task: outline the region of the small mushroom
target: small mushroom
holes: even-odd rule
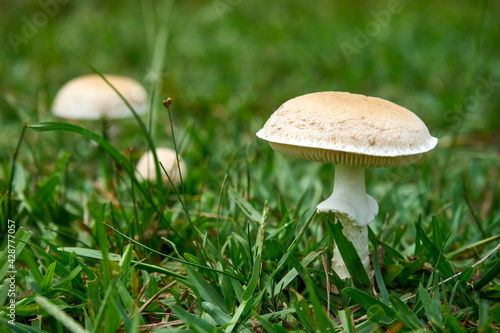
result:
[[[399,167],[415,163],[421,158],[423,153],[430,151],[437,145],[437,139],[431,136],[425,124],[412,112],[391,102],[378,98],[344,92],[318,92],[297,97],[286,102],[274,112],[261,130],[257,133],[258,137],[267,141],[274,150],[283,154],[303,159],[335,164],[334,190],[332,195],[317,206],[317,213],[334,213],[343,226],[343,233],[353,244],[368,274],[372,273],[369,255],[367,225],[373,221],[378,212],[378,206],[375,200],[366,193],[364,167]],[[343,279],[350,276],[337,248],[334,248],[333,269]]]
[[[127,106],[116,92],[97,74],[91,74],[78,77],[71,80],[64,84],[57,93],[52,106],[52,113],[57,116],[63,118],[79,120],[90,120],[124,118],[132,116],[131,112]],[[144,114],[147,110],[147,93],[143,86],[138,82],[132,79],[123,76],[111,75],[106,74],[105,77],[124,97],[131,105],[138,114]]]
[[[181,181],[181,178],[179,174],[179,169],[177,163],[177,158],[176,153],[174,150],[167,148],[156,148],[156,152],[158,160],[168,174],[174,185],[179,185]],[[157,181],[156,172],[156,168],[153,155],[151,151],[148,151],[140,158],[136,166],[137,176],[154,183]],[[187,173],[187,168],[185,163],[179,156],[179,164],[183,180]],[[168,178],[160,165],[160,170],[162,173],[162,183],[170,185]]]

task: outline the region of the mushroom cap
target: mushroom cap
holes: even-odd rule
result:
[[[344,92],[318,92],[297,97],[285,102],[278,110],[274,112],[261,130],[256,133],[258,137],[267,141],[274,150],[284,154],[299,158],[327,163],[371,167],[389,167],[402,166],[414,163],[421,158],[422,154],[433,149],[439,140],[431,136],[427,128],[420,118],[405,108],[383,99]]]
[[[104,118],[122,118],[132,116],[132,113],[117,93],[97,74],[91,74],[78,77],[71,80],[64,84],[57,93],[52,106],[52,113],[59,117],[71,119],[87,119],[94,120]],[[139,115],[146,112],[148,106],[147,101],[147,94],[145,89],[139,82],[127,77],[106,74],[105,77],[125,98]]]
[[[155,148],[159,163],[161,163],[170,177],[175,186],[180,184],[180,177],[177,162],[176,152],[174,150],[167,148]],[[141,156],[136,166],[137,174],[141,177],[152,182],[156,182],[156,169],[154,161],[154,157],[151,151],[148,151]],[[186,176],[187,170],[185,162],[179,157],[179,163],[182,175],[184,177]],[[164,184],[170,184],[167,175],[166,175],[160,165],[160,170],[162,174],[162,180]]]

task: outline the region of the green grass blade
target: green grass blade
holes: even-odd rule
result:
[[[6,300],[8,295],[9,290],[10,280],[5,279],[2,286],[2,289],[0,289],[0,305],[4,305]],[[41,290],[39,286],[37,285],[35,286],[39,289],[35,290],[33,287],[35,293],[41,293]],[[26,278],[29,283],[28,278],[31,279],[31,277],[27,276]],[[36,283],[34,280],[33,282],[36,284]]]
[[[413,330],[416,330],[424,327],[423,323],[407,305],[395,295],[390,295],[390,301],[392,305],[396,311],[399,318],[404,324],[407,327]]]
[[[73,252],[78,256],[87,258],[103,260],[103,255],[101,251],[97,250],[84,248],[70,247],[63,247],[65,248],[60,248],[61,251],[69,252]],[[120,255],[112,253],[108,253],[107,256],[109,261],[119,261],[123,258]]]
[[[202,306],[203,310],[207,312],[220,326],[224,326],[230,323],[231,319],[231,317],[219,308],[215,306],[211,303],[206,302],[202,302]]]
[[[384,279],[383,279],[381,271],[379,262],[378,249],[377,241],[373,242],[375,245],[374,247],[373,262],[375,277],[377,284],[378,287],[384,303],[389,306],[390,304],[389,299],[389,295]]]
[[[474,285],[474,289],[476,290],[480,290],[490,282],[494,279],[500,275],[500,260],[497,260],[493,267],[476,283]]]
[[[123,322],[123,326],[125,327],[125,332],[133,332],[137,330],[137,329],[138,328],[133,326],[133,322],[129,317],[127,313],[121,304],[115,299],[113,299],[113,301],[114,305],[118,312]]]
[[[363,308],[366,310],[370,309],[372,306],[376,305],[381,307],[390,319],[394,319],[396,316],[396,312],[392,308],[370,295],[364,292],[352,287],[348,287],[341,290],[350,297]]]
[[[204,333],[208,333],[219,332],[219,330],[211,324],[189,313],[182,308],[176,305],[172,305],[171,308],[174,313],[195,332]]]
[[[96,278],[92,280],[87,280],[86,284],[88,305],[88,311],[92,322],[94,322],[100,308],[101,303],[101,299],[98,279]]]
[[[265,332],[272,333],[285,333],[290,332],[281,326],[271,324],[270,322],[266,320],[254,311],[253,310],[253,315],[265,331]]]
[[[106,204],[101,204],[97,201],[97,197],[94,195],[90,208],[91,213],[95,220],[95,225],[97,237],[97,243],[99,247],[102,254],[102,269],[103,283],[105,288],[109,287],[112,277],[111,268],[109,259],[108,254],[108,242],[104,226],[104,215]]]
[[[250,313],[251,309],[251,305],[253,304],[253,298],[252,298],[247,301],[243,301],[239,306],[235,312],[229,324],[226,328],[225,331],[226,333],[230,333],[235,329],[238,324],[239,323],[244,321],[239,318],[241,318],[246,316]]]
[[[339,318],[342,324],[343,329],[344,327],[344,332],[349,333],[355,333],[356,331],[349,308],[346,308],[346,309],[339,311]]]
[[[257,255],[254,266],[252,272],[251,278],[242,296],[242,300],[244,301],[248,301],[251,297],[253,294],[258,283],[260,277],[261,257],[260,255]]]
[[[56,262],[53,262],[53,263],[49,265],[44,276],[41,286],[40,286],[43,292],[48,291],[52,284],[53,279],[56,266]]]
[[[284,289],[295,279],[298,274],[297,270],[294,268],[288,272],[276,285],[274,289],[274,295],[277,295]],[[320,253],[315,252],[311,252],[300,261],[301,265],[305,267],[311,263],[314,259],[316,259],[319,254]]]
[[[237,191],[230,189],[229,193],[236,203],[245,214],[249,218],[255,222],[261,222],[263,218],[261,214],[249,203],[241,197],[241,196]]]
[[[422,228],[421,224],[416,223],[415,226],[419,230],[421,238],[423,244],[431,254],[437,266],[445,278],[453,277],[454,273],[453,268],[449,262],[439,249],[427,236]],[[455,279],[451,279],[455,282]]]
[[[19,256],[23,250],[27,242],[30,238],[34,232],[27,231],[21,226],[16,232],[14,236],[8,234],[6,238],[7,239],[5,248],[0,254],[0,279],[3,279],[8,271],[15,271],[16,267],[14,262],[15,260],[15,256]],[[14,249],[14,256],[9,257],[9,249],[11,253]],[[9,262],[9,258],[10,259],[14,259]]]
[[[425,312],[431,324],[436,331],[439,331],[444,325],[442,321],[440,310],[432,300],[429,294],[426,289],[425,289],[420,285],[417,292],[418,296],[422,302],[425,309]]]
[[[204,279],[201,275],[188,265],[184,265],[189,278],[189,282],[194,286],[201,297],[201,299],[213,304],[228,314],[228,310],[221,294]]]
[[[298,271],[304,282],[306,286],[314,312],[314,317],[318,323],[320,332],[327,332],[327,330],[332,329],[331,325],[330,325],[328,316],[324,310],[320,301],[317,294],[317,290],[314,283],[306,269],[305,269],[295,257],[293,254],[289,258],[294,268]]]
[[[118,293],[125,307],[125,310],[129,313],[132,311],[134,300],[127,289],[119,279],[118,278],[115,282]]]
[[[0,328],[2,325],[5,330],[1,330],[1,332],[18,333],[47,333],[47,331],[34,327],[30,326],[17,322],[13,325],[8,322],[9,321],[4,318],[0,317]]]
[[[357,253],[356,249],[343,233],[341,223],[332,221],[331,221],[329,216],[328,219],[328,225],[333,234],[336,244],[349,272],[354,283],[359,287],[367,287],[371,286],[371,282]]]
[[[21,133],[19,138],[15,149],[13,153],[12,160],[10,176],[9,181],[9,187],[7,193],[7,198],[6,196],[7,204],[6,212],[5,216],[10,217],[11,215],[11,199],[13,188],[14,179],[16,162],[18,157],[19,151],[25,132],[26,128],[26,124],[24,124],[22,128]],[[5,226],[6,225],[2,224],[2,232],[5,232]]]
[[[42,307],[62,324],[69,330],[74,333],[89,333],[83,327],[78,324],[75,320],[52,303],[46,298],[39,295],[35,297],[37,303]]]

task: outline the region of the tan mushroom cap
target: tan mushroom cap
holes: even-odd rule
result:
[[[52,108],[52,113],[59,117],[71,119],[87,119],[94,120],[102,118],[122,118],[132,116],[132,113],[116,92],[97,74],[91,74],[74,78],[63,85],[56,95]],[[105,77],[125,98],[139,115],[146,112],[148,104],[146,91],[140,83],[130,78],[114,75],[107,75],[106,73]]]
[[[278,110],[274,112],[264,126],[257,134],[259,138],[267,140],[273,149],[283,154],[303,159],[335,164],[370,167],[391,167],[402,166],[414,163],[420,159],[422,154],[433,149],[437,143],[437,139],[431,136],[423,121],[409,110],[383,99],[344,92],[319,92],[296,97],[284,103]]]
[[[170,177],[175,186],[176,185],[180,184],[180,177],[177,162],[176,152],[174,150],[167,148],[156,148],[156,152],[158,160],[163,166]],[[152,152],[149,151],[141,156],[136,166],[137,172],[140,178],[148,180],[152,182],[156,182],[156,169]],[[185,162],[179,157],[179,163],[183,179],[184,179],[187,173],[187,168]],[[171,185],[166,174],[160,166],[160,170],[162,174],[162,180],[164,184]]]

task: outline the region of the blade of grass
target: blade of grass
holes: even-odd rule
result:
[[[43,292],[48,291],[50,287],[51,287],[55,269],[56,267],[56,262],[53,262],[53,263],[49,265],[45,273],[41,286],[40,286]]]
[[[372,238],[372,242],[374,245],[373,263],[376,282],[381,294],[384,303],[389,306],[390,305],[389,298],[389,294],[383,278],[382,275],[380,268],[378,250],[378,242],[376,241]]]
[[[379,300],[368,294],[362,291],[352,287],[345,287],[342,291],[351,298],[363,308],[367,310],[373,306],[376,305],[380,306],[391,320],[396,317],[396,312],[389,306],[385,304]]]
[[[231,318],[228,314],[223,311],[218,307],[215,306],[211,303],[206,302],[202,302],[202,306],[203,310],[207,312],[220,326],[224,326],[230,323],[231,319]]]
[[[23,250],[27,242],[34,233],[31,231],[25,231],[24,227],[20,227],[16,232],[14,236],[8,235],[5,249],[0,253],[0,279],[3,279],[6,273],[10,271],[14,271],[15,266],[9,262],[9,258],[8,251],[14,247],[14,251],[15,255],[19,256]],[[15,245],[9,244],[14,240]]]
[[[417,292],[417,296],[419,297],[422,302],[425,309],[425,312],[428,318],[430,323],[435,330],[438,331],[442,328],[444,324],[443,324],[440,312],[436,305],[432,300],[429,294],[426,289],[425,289],[420,285]],[[439,286],[436,287],[439,288]]]
[[[207,301],[215,305],[226,313],[228,313],[228,310],[221,294],[212,286],[197,272],[194,269],[187,265],[184,265],[189,278],[189,282],[195,287],[197,291],[200,295],[202,299]]]
[[[419,229],[421,237],[423,244],[428,250],[431,254],[437,266],[445,278],[453,277],[454,273],[453,268],[449,262],[443,254],[438,248],[427,236],[424,231],[422,227],[419,223],[414,224],[418,230]]]
[[[9,180],[9,184],[6,201],[7,199],[7,207],[5,216],[10,217],[11,215],[11,196],[12,192],[13,184],[15,169],[15,165],[18,155],[19,150],[25,133],[26,128],[26,124],[24,124],[22,128],[21,133],[19,138],[15,149],[12,155],[12,160],[10,176]],[[6,233],[5,232],[5,224],[2,223],[2,232]]]
[[[35,297],[37,303],[45,309],[49,313],[61,323],[69,330],[74,333],[89,333],[85,329],[78,324],[75,320],[52,303],[46,298],[39,295]]]
[[[407,327],[413,330],[418,330],[416,329],[425,328],[422,322],[408,306],[395,295],[390,295],[390,301],[392,305],[396,311],[399,318],[405,325]]]
[[[495,264],[478,282],[474,284],[474,289],[476,290],[480,290],[490,282],[494,279],[500,275],[500,259],[498,260],[497,260]]]
[[[220,330],[216,328],[210,323],[207,322],[202,319],[195,316],[186,311],[182,308],[176,305],[170,305],[172,310],[180,319],[196,332],[205,333],[209,333],[220,332]]]
[[[342,232],[342,224],[338,222],[331,221],[330,216],[332,214],[327,214],[327,222],[329,227],[332,232],[337,246],[354,283],[360,287],[367,287],[371,286],[371,282],[354,246],[352,244]]]
[[[355,333],[356,331],[352,318],[351,312],[350,312],[349,308],[346,308],[346,309],[339,311],[339,318],[346,333]]]
[[[97,201],[97,197],[94,195],[92,205],[91,203],[92,209],[91,208],[92,214],[95,220],[95,225],[97,237],[97,242],[100,248],[102,255],[102,270],[104,287],[107,288],[110,284],[112,276],[111,267],[109,262],[108,251],[108,242],[105,231],[104,224],[104,216],[105,208],[106,204],[101,204]]]

